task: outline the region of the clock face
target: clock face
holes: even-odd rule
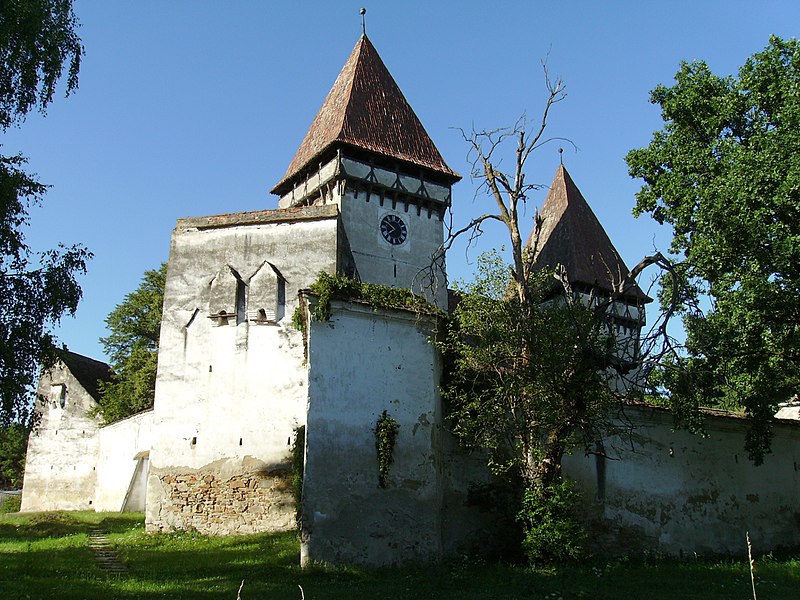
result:
[[[408,233],[407,227],[403,220],[398,216],[393,214],[388,214],[381,219],[380,228],[381,234],[387,242],[393,245],[400,245],[406,240]]]

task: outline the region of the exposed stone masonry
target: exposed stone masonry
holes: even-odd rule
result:
[[[295,510],[288,475],[266,476],[255,474],[236,475],[225,480],[212,474],[194,473],[164,475],[159,477],[167,500],[161,507],[160,519],[148,528],[153,531],[165,531],[176,528],[193,529],[203,534],[216,535],[247,534],[266,531],[287,530],[295,527]]]

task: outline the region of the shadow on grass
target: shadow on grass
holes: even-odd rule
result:
[[[103,513],[85,512],[70,512],[59,511],[55,512],[29,513],[11,513],[0,516],[0,540],[7,542],[26,542],[51,538],[58,538],[76,535],[87,534],[90,529],[109,526],[100,524],[107,521],[119,531],[130,528],[132,524],[143,519],[142,514],[130,513],[117,517],[105,518]]]
[[[141,600],[153,598],[234,599],[243,580],[242,599],[301,599],[300,585],[305,599],[337,600],[434,598],[438,600],[538,598],[582,598],[623,600],[629,598],[746,598],[750,592],[749,572],[745,561],[657,561],[650,564],[633,561],[598,561],[541,569],[467,561],[446,561],[433,565],[392,569],[299,567],[299,542],[294,532],[235,537],[207,537],[191,532],[145,535],[141,515],[78,513],[51,513],[0,519],[0,597],[7,598],[123,598]],[[757,561],[759,591],[771,600],[795,598],[800,584],[800,562],[796,559]],[[86,531],[95,527],[103,527],[130,570],[124,575],[112,575],[101,570],[87,547]]]

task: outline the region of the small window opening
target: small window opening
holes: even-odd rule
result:
[[[236,325],[246,321],[246,298],[247,300],[246,284],[239,278],[237,273],[236,282],[236,294],[235,298],[236,304]]]
[[[243,444],[243,438],[239,438],[239,446],[242,446]]]
[[[197,442],[197,438],[196,437],[192,437],[191,440],[191,446],[195,446]]]

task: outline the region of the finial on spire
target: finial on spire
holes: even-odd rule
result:
[[[360,10],[360,14],[362,17],[362,32],[365,37],[366,35],[366,16],[365,18],[366,12],[366,8],[362,7]]]
[[[559,148],[558,153],[559,151],[560,159],[560,163],[563,167],[563,148]]]

